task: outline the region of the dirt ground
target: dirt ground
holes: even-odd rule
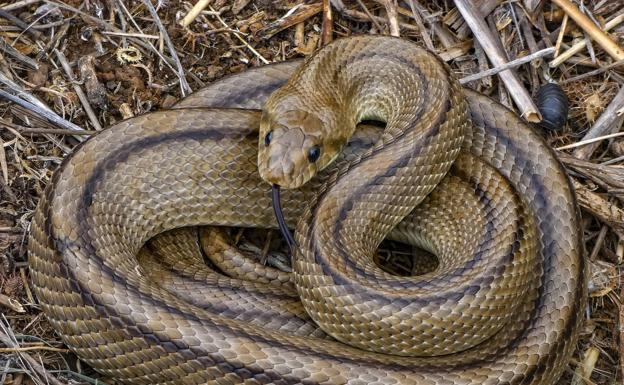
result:
[[[157,21],[142,1],[95,0],[41,1],[36,0],[0,1],[0,89],[28,100],[29,94],[64,120],[56,125],[31,109],[0,98],[0,333],[12,341],[0,347],[0,384],[49,384],[53,377],[64,383],[115,383],[94,372],[67,350],[44,317],[29,287],[26,247],[29,224],[43,190],[61,161],[84,137],[129,117],[170,107],[183,96],[224,76],[268,63],[304,57],[322,44],[326,34],[333,38],[358,34],[391,34],[393,17],[381,1],[334,1],[332,29],[324,26],[322,1],[215,0],[186,28],[179,24],[195,3],[175,0],[151,1],[159,16]],[[602,140],[582,159],[578,158],[582,140],[589,129],[605,118],[613,120],[611,132],[618,132],[624,118],[624,107],[611,112],[608,108],[624,85],[624,66],[610,57],[598,43],[583,43],[577,53],[555,67],[548,67],[552,57],[542,57],[514,69],[529,94],[534,97],[540,87],[550,81],[558,82],[569,99],[570,109],[566,124],[560,129],[535,128],[559,154],[574,181],[582,210],[584,243],[591,270],[589,300],[585,322],[574,357],[559,384],[622,384],[620,305],[624,287],[621,281],[624,226],[624,143],[619,136]],[[512,60],[549,47],[565,52],[587,34],[551,2],[490,0],[480,2],[489,27]],[[396,19],[401,37],[434,47],[461,78],[491,68],[483,49],[459,15],[451,0],[419,1],[414,12],[407,1],[399,1]],[[623,17],[624,7],[621,1],[585,0],[583,9],[602,30],[609,21]],[[518,110],[507,90],[497,76],[485,76],[466,85]],[[411,251],[386,243],[380,251],[380,259],[400,273],[413,271]],[[624,47],[624,27],[618,23],[608,32],[614,41]],[[85,130],[80,136],[71,131],[71,123]],[[36,367],[38,362],[50,372],[44,375]],[[168,47],[167,36],[171,39],[175,54]],[[157,27],[159,19],[167,35]]]

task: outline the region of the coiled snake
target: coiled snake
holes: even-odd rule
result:
[[[407,41],[388,37],[362,36],[337,40],[304,61],[261,67],[222,80],[182,101],[176,109],[151,113],[118,123],[82,144],[55,172],[35,213],[28,246],[33,285],[47,317],[74,353],[102,373],[132,384],[268,383],[285,384],[553,384],[561,374],[574,348],[586,296],[586,282],[575,199],[565,172],[548,146],[512,112],[486,97],[460,87],[447,66],[433,55]],[[202,225],[276,228],[269,183],[285,186],[282,198],[286,223],[294,229],[292,275],[241,258],[224,241],[226,234],[220,229],[202,229],[204,249],[216,267],[212,270],[203,263],[195,228],[172,231],[144,244],[151,238],[170,229]],[[412,277],[398,277],[382,271],[371,258],[385,237],[413,244],[435,253],[440,263],[435,271]],[[372,119],[387,122],[383,133],[355,129],[359,122]]]

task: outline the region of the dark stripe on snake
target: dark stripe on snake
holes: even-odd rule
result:
[[[520,240],[524,238],[524,221],[514,222],[514,229],[515,238],[509,249],[500,260],[500,264],[493,265],[482,273],[479,279],[454,288],[450,291],[431,295],[424,295],[417,293],[410,297],[404,293],[397,297],[396,301],[404,306],[413,303],[423,306],[443,303],[450,299],[456,300],[466,295],[474,295],[483,287],[488,287],[514,260],[519,248]],[[494,231],[493,223],[486,221],[485,237],[482,241],[475,256],[459,267],[449,272],[444,276],[453,276],[462,271],[472,269],[474,265],[482,261],[488,250],[493,243],[493,239],[491,235]],[[378,301],[383,301],[393,294],[386,292],[382,295],[361,286],[350,277],[346,277],[339,272],[327,269],[325,273],[335,279],[336,283],[350,288],[355,292],[361,293],[366,291],[369,297]],[[387,286],[401,288],[405,288],[398,280],[396,285],[390,285],[379,276],[368,272],[345,255],[340,247],[336,249],[343,258],[343,262],[360,275],[380,281]],[[486,191],[474,180],[468,181],[473,187],[475,197],[485,206],[491,206],[491,199]],[[416,287],[420,286],[418,282],[409,282]],[[431,285],[431,280],[426,283]],[[317,248],[316,252],[320,254]],[[320,255],[316,256],[321,259]]]
[[[443,111],[439,114],[437,119],[432,126],[431,130],[421,137],[417,139],[415,145],[416,149],[414,153],[406,153],[389,167],[385,171],[382,175],[378,175],[374,180],[367,184],[360,187],[341,205],[336,224],[332,229],[332,238],[336,240],[338,253],[340,254],[342,263],[347,264],[355,268],[364,274],[363,270],[353,263],[345,253],[344,248],[340,241],[340,233],[342,230],[344,222],[355,203],[362,199],[362,196],[370,192],[370,187],[382,183],[384,179],[395,175],[397,171],[406,166],[413,157],[420,154],[428,143],[439,133],[440,126],[446,121],[446,117],[452,106],[451,102],[447,99]],[[336,283],[340,284],[345,283],[350,283],[351,280],[340,275],[340,273],[330,270],[329,265],[315,243],[314,250],[315,263],[320,266],[325,274],[332,277]],[[314,205],[307,236],[310,239],[314,239],[313,232],[315,228],[319,209],[323,200],[326,196],[329,190],[325,189],[317,198]],[[354,170],[377,153],[380,149],[376,148],[363,156],[360,162],[351,168]],[[399,281],[387,284],[396,287],[402,287]],[[422,116],[417,115],[411,120],[415,124]],[[405,133],[396,137],[393,143],[396,143]]]
[[[76,213],[77,223],[87,224],[86,217],[86,212],[92,201],[92,196],[96,190],[98,182],[105,177],[105,173],[115,168],[116,164],[125,160],[133,153],[140,149],[148,148],[171,141],[186,140],[221,140],[226,137],[240,137],[242,133],[234,133],[226,131],[202,129],[197,130],[158,135],[141,139],[128,143],[116,151],[108,158],[98,164],[83,188],[83,192],[78,209]],[[112,307],[98,302],[94,296],[85,294],[90,292],[76,277],[73,271],[61,262],[61,267],[84,302],[106,316],[114,323],[119,319],[125,322],[116,322],[118,327],[123,328],[132,335],[143,339],[152,346],[161,346],[168,351],[189,351],[198,357],[208,358],[215,363],[226,360],[224,358],[195,347],[190,347],[181,341],[173,341],[164,334],[151,331],[139,330],[143,328],[128,317],[121,315]],[[85,230],[80,247],[66,239],[57,239],[52,232],[54,245],[60,254],[64,255],[73,248],[80,248],[90,251],[92,255],[96,255],[89,232]],[[246,367],[239,362],[232,368],[232,372],[241,372],[244,378],[245,370],[254,375],[267,374],[262,368],[259,372],[257,367]],[[107,273],[114,282],[124,282],[124,278],[103,263],[102,259],[97,260],[103,272]],[[158,301],[158,305],[172,313],[178,313],[175,308],[170,307],[162,301]],[[145,295],[133,286],[126,286],[140,298]],[[198,318],[189,313],[183,313],[187,318],[201,322]],[[280,379],[289,383],[297,383],[298,381],[294,379],[289,380],[278,375]],[[49,202],[47,219],[52,218],[51,213],[52,202]],[[55,185],[58,179],[49,185]],[[133,325],[133,327],[123,327],[126,325]],[[60,171],[54,175],[61,175]]]
[[[83,191],[79,206],[75,214],[77,223],[88,224],[85,220],[89,205],[100,181],[105,178],[106,173],[114,169],[117,163],[124,161],[139,149],[145,149],[173,141],[210,139],[211,140],[220,140],[226,137],[240,137],[240,134],[232,136],[232,131],[225,131],[201,129],[159,135],[135,140],[112,152],[108,158],[98,163],[83,187]],[[95,308],[107,317],[123,319],[125,324],[135,326],[125,330],[138,330],[139,326],[131,319],[118,313],[114,307],[96,301],[92,295],[84,294],[90,292],[88,288],[83,286],[77,279],[73,271],[66,269],[66,274],[75,285],[74,289],[78,292],[85,303]],[[65,255],[73,249],[82,248],[92,255],[97,255],[93,246],[89,231],[84,231],[80,246],[66,239],[57,239],[55,234],[51,233],[55,247],[61,255]],[[165,309],[168,313],[176,314],[200,323],[205,322],[215,326],[227,326],[208,320],[203,320],[192,314],[169,306],[161,300],[154,298],[155,306]],[[112,268],[104,264],[103,259],[91,260],[97,263],[103,273],[109,276],[113,282],[124,282],[124,278]],[[151,344],[157,345],[158,343],[172,345],[166,337],[153,335]],[[253,335],[253,339],[262,341],[268,344],[275,344],[285,347],[291,347],[278,342],[266,339],[262,336]],[[301,350],[310,354],[316,354],[328,358],[333,356],[302,347]],[[146,296],[134,286],[126,286],[128,290],[140,297]],[[358,363],[378,364],[378,361],[365,361],[353,360]],[[136,332],[134,336],[150,339],[149,336]],[[209,352],[197,350],[207,356],[212,356]],[[348,361],[353,359],[345,355],[341,357]],[[182,349],[189,349],[188,346],[183,345]],[[393,364],[390,368],[397,368]],[[232,332],[237,335],[237,330]],[[52,210],[49,204],[48,210]],[[256,135],[253,131],[251,134]]]
[[[540,361],[527,372],[524,378],[512,381],[511,384],[524,384],[545,372],[550,362],[557,358],[557,353],[565,342],[571,338],[576,325],[578,312],[572,310],[570,318],[566,319],[562,337],[553,346],[547,354],[547,358]],[[527,169],[533,170],[531,157],[526,157],[524,151],[516,146],[515,142],[508,137],[505,130],[485,122],[479,122],[487,133],[494,136],[517,158],[515,164],[524,165]],[[540,176],[532,174],[529,180],[529,185],[535,188],[537,199],[539,199],[542,206],[546,206],[550,210],[548,202],[544,197],[548,193],[541,180]],[[540,253],[546,257],[542,266],[552,265],[551,256],[556,254],[554,249],[555,245],[551,242],[544,242],[545,252]],[[527,331],[531,325],[535,323],[537,311],[541,308],[536,302],[532,309],[531,314],[523,329]],[[541,275],[536,301],[542,301],[544,294],[545,280],[547,275],[545,271]],[[573,306],[579,306],[584,290],[583,285],[576,285]],[[584,258],[580,258],[579,275],[584,277],[586,268],[586,262]],[[522,339],[526,333],[521,333],[507,346],[516,347]],[[577,249],[582,250],[583,246],[580,242],[581,238],[579,238]],[[567,181],[570,191],[574,190],[568,177]],[[578,207],[576,201],[576,197],[572,196],[574,207]],[[557,164],[561,172],[565,172],[562,165]],[[503,349],[496,354],[504,353],[508,349]],[[580,212],[576,212],[579,221]],[[490,166],[494,165],[486,161]],[[548,235],[549,232],[542,232]],[[553,156],[552,151],[548,150]]]
[[[106,309],[104,314],[111,315],[115,315],[116,311],[108,306],[104,306]],[[316,354],[320,356],[324,355],[311,349],[303,349],[301,350],[310,354]],[[459,367],[470,367],[464,363],[459,365],[445,365],[444,367],[450,368]],[[361,360],[357,360],[356,363],[367,363],[378,364],[379,362],[375,360],[370,361],[370,360],[363,361]],[[74,272],[68,271],[68,276],[72,278],[71,281],[75,284],[77,284],[77,281],[73,275]],[[90,304],[95,304],[92,300],[84,295],[82,295],[84,302]],[[408,370],[408,366],[394,365],[388,365],[388,367],[402,367]],[[520,338],[517,338],[515,343],[506,346],[509,348],[516,345]],[[583,291],[579,288],[577,288],[577,295]],[[429,367],[432,371],[437,367],[433,365]],[[100,306],[98,306],[98,311],[105,310]],[[565,330],[567,330],[569,336],[570,326]],[[273,343],[276,341],[264,341],[269,343]],[[192,315],[186,313],[186,316],[192,317]],[[147,337],[140,334],[137,335],[140,337]],[[84,293],[84,291],[78,290],[78,292]],[[161,302],[159,305],[164,306]],[[341,357],[344,359],[349,357]],[[85,290],[88,288],[81,288]],[[286,345],[287,348],[291,346]],[[50,219],[50,216],[46,217]],[[128,324],[132,324],[131,322]],[[135,290],[134,288],[131,289]],[[326,356],[329,357],[329,355]]]
[[[105,160],[99,162],[84,186],[81,200],[76,215],[78,223],[88,223],[84,221],[91,195],[95,193],[99,181],[105,178],[106,173],[114,169],[116,163],[125,161],[136,149],[144,149],[172,141],[209,139],[218,140],[228,136],[231,131],[226,133],[216,130],[202,129],[155,136],[136,140],[128,143],[115,151]],[[122,321],[117,324],[135,337],[143,338],[151,345],[164,345],[172,349],[188,350],[200,357],[212,357],[215,355],[194,347],[189,347],[181,341],[171,341],[166,336],[146,330],[144,325],[138,325],[130,318],[121,314],[113,307],[97,300],[90,292],[76,277],[73,271],[62,264],[66,274],[85,303],[113,321],[117,319]],[[390,364],[381,355],[379,360],[372,358],[377,354],[371,354],[370,359],[357,359],[344,354],[331,354],[302,346],[295,347],[281,342],[269,339],[262,335],[233,330],[226,325],[207,319],[200,319],[194,314],[170,307],[160,299],[152,298],[154,306],[164,309],[169,313],[176,314],[199,323],[205,323],[215,326],[228,328],[236,335],[248,336],[254,340],[271,345],[290,349],[294,349],[306,354],[328,359],[338,357],[343,361],[355,364],[366,364],[389,369],[400,369],[407,370],[412,369],[412,365],[396,363]],[[89,240],[89,231],[83,231],[84,238],[80,246],[65,239],[58,239],[53,235],[54,245],[61,255],[68,254],[72,249],[83,248],[95,256],[91,238]],[[102,273],[110,277],[113,282],[124,282],[124,278],[116,273],[114,269],[104,264],[103,259],[91,260],[97,264]],[[139,297],[146,296],[136,286],[126,286],[127,290]],[[438,366],[432,365],[419,368],[432,371],[438,370]],[[467,366],[464,364],[457,365],[444,365],[448,368]]]
[[[104,307],[106,308],[106,312],[108,315],[112,315],[116,313],[115,312],[112,308],[105,306]],[[69,271],[67,275],[71,277],[72,282],[77,283],[77,281],[73,275],[73,272]],[[87,303],[93,304],[93,301],[88,298],[84,298],[85,296],[83,295],[83,299]],[[313,350],[308,351],[312,354],[317,354],[319,353]],[[577,287],[577,296],[581,289]],[[165,306],[162,302],[158,302],[160,306]],[[361,360],[356,360],[353,362],[357,362],[359,363],[363,361]],[[273,343],[275,342],[274,341],[268,341],[266,342]],[[102,308],[98,306],[98,310],[102,309]],[[569,331],[570,329],[568,326],[567,330]],[[143,336],[140,333],[139,336]],[[397,365],[393,365],[394,368]],[[152,143],[154,144],[152,145],[156,144],[158,143]],[[459,365],[462,366],[466,366],[464,365]],[[96,177],[100,177],[102,176],[98,176]],[[81,291],[79,290],[79,292],[83,292]],[[191,316],[189,315],[187,314],[187,316]],[[450,367],[454,367],[456,366],[452,366]],[[82,288],[85,289],[87,288]]]
[[[409,366],[405,366],[400,364],[390,365],[374,360],[354,360],[349,357],[341,357],[343,360],[359,364],[364,363],[380,365],[389,368],[397,368],[409,369]],[[105,305],[98,305],[96,308],[114,319],[116,314],[116,316],[122,318],[112,307]],[[310,349],[299,347],[298,350],[321,357],[331,357],[331,355],[320,352]],[[447,368],[470,367],[468,364],[460,364],[456,365],[445,365],[441,367]],[[68,275],[73,283],[81,286],[75,278],[72,271],[67,271]],[[95,305],[94,301],[91,298],[81,294],[85,303]],[[428,365],[420,369],[435,370],[439,369],[439,366],[432,365]],[[282,345],[280,342],[266,340],[263,342],[278,345]],[[87,288],[82,287],[82,291],[80,287],[77,287],[79,293],[85,293]],[[149,340],[149,337],[138,332],[137,337],[143,337]],[[181,314],[190,318],[194,318],[192,314],[184,313]],[[141,294],[133,287],[130,289],[137,294]],[[166,305],[159,301],[158,306],[166,307]],[[254,339],[264,340],[259,336],[254,336]],[[128,321],[128,325],[132,325],[131,320],[125,320]],[[103,270],[107,270],[107,266],[102,266]],[[292,346],[286,345],[283,347],[292,348]],[[119,277],[112,278],[115,280],[121,279]],[[62,251],[65,247],[57,249]],[[209,319],[203,322],[210,322]],[[509,349],[512,346],[507,345]]]

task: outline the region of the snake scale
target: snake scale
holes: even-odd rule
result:
[[[460,87],[446,63],[407,40],[375,36],[357,36],[334,41],[304,61],[287,62],[256,68],[221,80],[181,101],[174,109],[146,114],[118,123],[82,144],[55,172],[35,213],[28,246],[32,280],[45,314],[64,341],[81,359],[103,374],[129,384],[478,384],[552,384],[560,377],[574,349],[586,299],[586,267],[582,255],[578,210],[566,173],[548,146],[515,114],[489,98]],[[228,234],[222,228],[195,228],[200,225],[277,228],[271,200],[271,184],[283,186],[281,201],[286,224],[295,230],[291,274],[254,263],[228,244]],[[416,245],[438,256],[437,269],[412,277],[395,276],[380,269],[371,258],[384,237]],[[355,128],[366,119],[386,122],[385,129]]]

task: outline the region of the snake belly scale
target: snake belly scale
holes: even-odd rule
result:
[[[118,123],[82,144],[55,172],[34,215],[28,246],[32,280],[46,316],[69,347],[95,370],[129,384],[465,384],[553,384],[561,375],[574,348],[586,298],[586,275],[576,201],[564,170],[549,147],[513,113],[485,96],[460,88],[445,64],[410,42],[389,37],[361,36],[337,40],[303,62],[278,63],[225,78],[185,99],[172,110],[151,113]],[[202,248],[220,272],[203,265],[197,225],[276,228],[268,182],[292,188],[282,191],[285,221],[296,230],[292,275],[233,257],[219,229],[203,234],[218,240]],[[372,254],[384,237],[406,242],[433,252],[440,261],[436,271],[413,277],[394,277],[372,263]],[[374,118],[388,122],[384,131],[355,127],[361,120]]]

